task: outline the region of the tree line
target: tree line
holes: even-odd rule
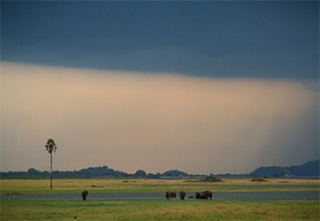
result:
[[[75,171],[57,171],[59,170],[52,171],[52,177],[57,178],[150,178],[155,179],[166,178],[180,178],[193,176],[178,170],[170,170],[163,173],[147,173],[143,170],[138,170],[132,174],[120,171],[115,170],[107,167],[106,165],[101,167],[92,167]],[[22,171],[12,172],[13,171],[5,172],[1,172],[0,174],[2,178],[50,178],[50,171],[41,171],[31,168],[26,171]]]

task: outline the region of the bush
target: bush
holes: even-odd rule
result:
[[[201,181],[204,182],[223,182],[223,180],[219,178],[212,176],[207,176]]]
[[[253,182],[263,182],[268,181],[266,179],[259,177],[258,178],[254,178],[250,181]]]

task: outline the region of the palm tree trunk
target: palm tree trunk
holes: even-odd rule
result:
[[[50,179],[50,189],[52,189],[52,151],[50,154],[50,162],[51,166]]]

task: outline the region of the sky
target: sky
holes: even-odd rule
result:
[[[49,155],[45,149],[46,139],[53,138],[59,147],[54,154],[54,170],[76,170],[88,167],[105,165],[118,170],[132,173],[141,168],[148,173],[162,172],[172,169],[177,169],[190,173],[248,173],[260,166],[278,165],[283,166],[301,164],[319,157],[319,2],[313,1],[304,2],[276,1],[272,2],[248,1],[244,2],[224,1],[124,2],[72,2],[45,1],[39,2],[1,1],[1,171],[24,171],[30,168],[50,170]]]

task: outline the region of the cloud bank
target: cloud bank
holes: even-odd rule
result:
[[[47,139],[52,137],[56,141],[58,148],[54,156],[54,170],[72,170],[86,167],[107,165],[112,168],[128,172],[134,172],[138,169],[143,169],[149,172],[162,172],[169,169],[178,169],[191,173],[246,173],[262,165],[288,165],[301,163],[319,158],[319,118],[318,114],[319,100],[318,87],[318,82],[286,80],[245,79],[199,78],[167,73],[152,74],[63,68],[34,66],[3,62],[1,66],[1,171],[26,170],[32,167],[42,170],[49,170],[49,156],[44,147]]]

